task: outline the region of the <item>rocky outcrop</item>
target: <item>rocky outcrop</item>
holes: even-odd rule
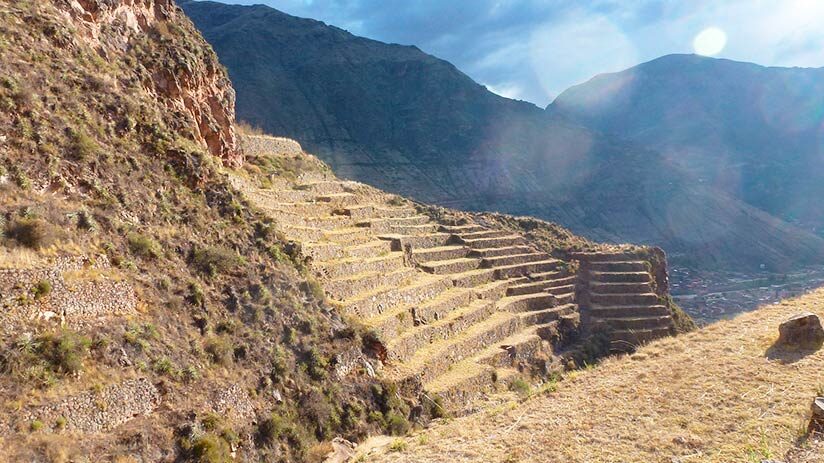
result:
[[[242,156],[233,124],[235,117],[235,93],[230,82],[213,51],[199,38],[198,33],[172,0],[65,0],[60,4],[78,30],[76,40],[88,40],[104,58],[112,54],[124,52],[143,36],[150,33],[155,33],[161,36],[169,34],[169,28],[177,28],[182,36],[193,40],[183,40],[179,37],[174,37],[177,42],[172,55],[161,61],[140,63],[151,73],[151,80],[143,83],[147,90],[172,111],[184,113],[191,119],[195,140],[228,165],[237,166],[242,163]]]

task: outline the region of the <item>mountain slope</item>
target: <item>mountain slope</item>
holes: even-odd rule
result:
[[[561,114],[595,130],[615,135],[660,151],[666,161],[678,166],[691,180],[705,182],[760,209],[824,235],[824,211],[816,203],[824,192],[824,159],[821,138],[824,132],[824,69],[777,68],[691,55],[669,55],[618,73],[600,75],[561,94],[548,108],[548,113]]]
[[[189,2],[182,5],[226,65],[238,92],[238,117],[273,133],[294,138],[331,165],[338,174],[421,200],[469,210],[496,210],[516,214],[528,214],[555,221],[593,239],[659,245],[701,266],[756,267],[762,264],[777,268],[824,258],[824,240],[757,212],[739,200],[688,178],[656,152],[600,135],[561,115],[549,114],[528,103],[513,101],[491,93],[448,64],[411,47],[390,45],[358,37],[316,21],[296,18],[263,6],[233,6],[210,2]],[[674,206],[667,196],[680,198]]]

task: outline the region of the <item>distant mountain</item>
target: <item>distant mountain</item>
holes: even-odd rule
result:
[[[592,129],[653,148],[662,154],[664,161],[678,167],[692,182],[704,182],[754,206],[824,236],[824,209],[819,202],[824,196],[824,69],[779,68],[690,55],[669,55],[618,73],[600,75],[563,93],[548,108],[549,113],[560,114]]]
[[[309,150],[331,164],[337,173],[421,200],[469,210],[497,210],[514,214],[532,215],[563,224],[578,233],[597,240],[662,245],[675,261],[700,266],[785,268],[797,263],[824,262],[824,240],[765,213],[696,179],[655,151],[592,130],[566,115],[495,95],[447,62],[430,56],[415,47],[387,44],[363,38],[317,21],[293,17],[265,6],[234,6],[211,2],[186,2],[181,5],[213,47],[228,70],[237,92],[238,117],[269,132],[297,139]]]

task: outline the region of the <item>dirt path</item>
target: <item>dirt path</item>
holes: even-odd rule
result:
[[[390,462],[758,462],[771,458],[782,459],[804,432],[813,396],[824,386],[824,349],[806,356],[776,354],[769,349],[777,336],[777,326],[784,318],[801,311],[810,311],[824,317],[824,289],[810,294],[717,323],[692,334],[651,343],[633,356],[608,360],[594,368],[579,372],[558,383],[556,392],[545,392],[526,401],[443,423],[391,445],[376,449],[365,461]]]

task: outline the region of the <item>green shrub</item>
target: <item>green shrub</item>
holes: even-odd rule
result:
[[[72,130],[69,135],[71,143],[71,149],[70,153],[72,157],[78,160],[84,160],[99,153],[100,147],[94,139],[87,134],[83,132]]]
[[[210,434],[206,434],[195,439],[191,444],[190,457],[190,461],[201,463],[230,463],[232,459],[229,447],[226,441],[216,436]]]
[[[35,299],[40,299],[50,294],[52,290],[52,286],[50,281],[44,279],[39,281],[38,281],[32,290],[33,296],[34,294]]]
[[[243,259],[233,251],[229,249],[221,247],[204,247],[194,251],[192,260],[193,264],[198,271],[211,276],[232,271],[243,263]]]
[[[281,439],[289,436],[293,431],[291,424],[286,421],[282,416],[273,413],[270,417],[262,421],[258,426],[256,434],[256,439],[258,446],[271,448],[276,446]]]
[[[395,412],[391,412],[385,415],[386,429],[390,434],[395,435],[404,435],[409,429],[409,423],[407,419],[403,416]]]
[[[51,334],[43,336],[40,340],[38,351],[42,358],[46,360],[55,372],[65,374],[73,374],[82,370],[83,366],[83,361],[88,354],[91,343],[90,339],[86,337],[70,331],[64,331],[59,334]]]
[[[513,380],[510,384],[509,388],[521,396],[526,396],[530,394],[531,388],[530,384],[524,380],[520,378]]]
[[[232,345],[225,339],[218,337],[212,337],[205,342],[204,350],[209,356],[214,363],[224,365],[225,365],[231,362],[233,350]]]
[[[392,452],[402,452],[406,450],[407,448],[407,444],[405,440],[401,439],[396,439],[390,444],[389,449]]]
[[[158,243],[150,237],[136,233],[130,233],[127,238],[130,251],[135,255],[140,257],[154,259],[159,258],[162,253],[162,249],[159,243]]]
[[[7,237],[26,247],[33,249],[38,249],[47,246],[53,241],[54,237],[53,231],[48,223],[40,219],[34,218],[17,218],[7,222],[5,233]]]
[[[44,423],[43,422],[38,420],[35,420],[30,423],[30,429],[32,432],[36,432],[40,430],[44,427]]]

